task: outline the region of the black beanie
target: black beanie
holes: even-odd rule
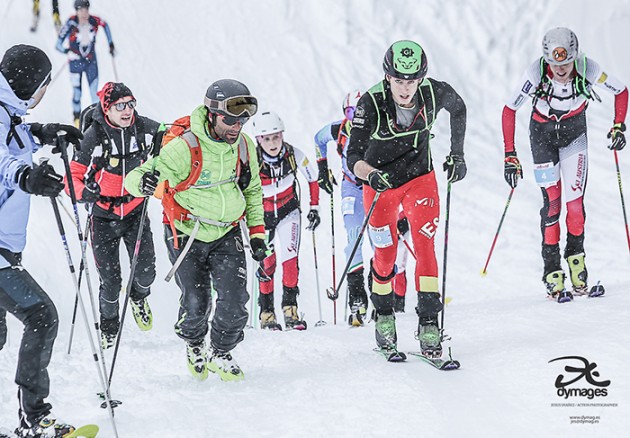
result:
[[[44,81],[50,75],[52,66],[49,57],[40,49],[33,46],[20,44],[13,46],[7,50],[0,64],[0,71],[7,81],[17,97],[23,100],[29,100]]]

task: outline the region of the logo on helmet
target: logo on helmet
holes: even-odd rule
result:
[[[408,58],[413,56],[414,54],[414,50],[408,47],[406,47],[401,50],[401,56],[406,57]]]
[[[568,55],[567,50],[563,47],[558,47],[553,50],[552,55],[554,60],[558,62],[562,62],[567,60]]]

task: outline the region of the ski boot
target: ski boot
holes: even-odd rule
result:
[[[307,330],[307,323],[303,320],[298,317],[297,309],[297,305],[290,305],[286,306],[283,306],[283,310],[285,325],[285,330]]]
[[[117,335],[116,333],[109,333],[101,331],[101,345],[103,350],[106,350],[114,346],[116,341]]]
[[[351,305],[351,313],[348,318],[348,324],[353,327],[359,327],[364,325],[364,321],[367,311],[365,303],[361,302],[356,302]]]
[[[70,434],[75,430],[74,426],[58,421],[53,415],[49,414],[39,418],[33,426],[29,427],[22,425],[15,430],[15,435],[20,438],[61,438]]]
[[[260,321],[262,329],[267,329],[273,331],[282,331],[281,325],[277,322],[276,317],[274,312],[266,312],[264,311],[260,313]]]
[[[152,312],[149,306],[147,298],[144,298],[138,301],[131,300],[131,307],[135,321],[140,329],[143,331],[147,331],[152,329],[152,325],[153,319]]]
[[[544,276],[543,280],[547,289],[548,295],[559,303],[563,303],[572,301],[573,297],[571,293],[565,289],[564,284],[565,275],[562,270],[558,270],[549,273]]]
[[[405,311],[405,297],[404,295],[400,295],[394,294],[394,300],[395,298],[394,305],[394,309],[395,313],[404,313]]]
[[[570,276],[573,288],[573,295],[581,296],[588,295],[588,288],[587,284],[588,274],[585,264],[585,254],[583,253],[568,256],[566,260],[569,266]]]
[[[244,375],[239,366],[233,358],[230,352],[226,352],[215,349],[214,348],[212,354],[207,366],[209,371],[218,374],[222,381],[238,381],[244,379]]]
[[[397,348],[397,338],[395,318],[394,314],[385,315],[379,314],[375,311],[372,318],[375,320],[375,337],[378,347],[382,350],[391,350],[395,351]]]
[[[207,351],[205,342],[203,339],[200,341],[187,341],[187,356],[188,368],[193,377],[201,381],[206,380],[208,376],[207,357]]]
[[[434,359],[442,356],[441,334],[437,322],[437,315],[433,318],[419,318],[418,332],[416,334],[416,339],[419,340],[421,352],[425,357]]]

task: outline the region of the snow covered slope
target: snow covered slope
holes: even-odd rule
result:
[[[463,96],[469,110],[466,142],[467,178],[453,186],[449,246],[447,295],[454,297],[446,312],[446,326],[462,370],[442,374],[413,358],[404,364],[389,364],[373,353],[373,325],[349,330],[342,322],[343,309],[339,305],[337,326],[332,325],[332,306],[321,290],[326,327],[314,328],[318,317],[310,235],[303,234],[300,307],[310,325],[305,333],[269,333],[251,329],[234,353],[246,376],[244,383],[226,384],[212,376],[204,383],[193,381],[186,369],[184,344],[174,333],[179,293],[177,285],[161,281],[169,266],[161,236],[160,210],[154,201],[150,209],[158,255],[158,274],[151,300],[155,318],[154,330],[140,334],[132,320],[127,320],[112,390],[114,397],[125,401],[115,414],[121,437],[378,436],[513,437],[619,437],[627,435],[630,384],[627,380],[630,265],[612,153],[604,147],[612,118],[612,96],[602,91],[603,103],[589,107],[590,167],[586,250],[591,282],[602,280],[608,291],[604,298],[559,305],[545,300],[541,277],[539,217],[540,193],[533,180],[527,133],[529,107],[518,114],[516,143],[526,176],[516,191],[486,277],[479,277],[509,191],[503,180],[500,117],[504,102],[526,67],[539,55],[543,33],[554,26],[570,26],[578,35],[582,50],[618,77],[630,84],[630,69],[625,46],[629,38],[630,6],[624,1],[495,0],[455,1],[300,0],[236,1],[94,0],[91,12],[109,21],[119,55],[115,60],[119,78],[134,90],[141,114],[169,122],[200,105],[207,86],[216,79],[232,77],[246,82],[265,110],[278,111],[287,128],[284,138],[314,157],[312,136],[326,123],[341,117],[340,106],[344,93],[355,88],[366,89],[381,79],[382,54],[396,39],[415,39],[427,50],[430,76],[449,82]],[[79,323],[72,356],[66,353],[74,293],[49,201],[34,197],[24,264],[56,302],[60,315],[60,330],[51,366],[51,398],[57,416],[77,424],[96,422],[102,426],[101,437],[113,436],[106,414],[93,393],[100,390],[83,325]],[[20,42],[42,46],[53,59],[53,71],[63,67],[64,57],[54,51],[55,40],[48,2],[43,0],[39,32],[29,34],[30,2],[5,0],[0,3],[0,51]],[[566,365],[579,366],[579,362],[547,363],[560,356],[581,356],[597,364],[598,380],[611,379],[607,397],[580,401],[619,404],[612,407],[559,407],[554,381]],[[13,380],[21,327],[9,316],[10,344],[0,352],[0,426],[15,428],[17,404]],[[29,120],[71,121],[71,89],[65,69]],[[323,195],[323,223],[317,233],[321,285],[331,284],[328,197]],[[413,284],[411,280],[406,313],[397,318],[400,349],[417,350]],[[442,113],[434,128],[433,153],[437,169],[449,149],[448,113]],[[101,83],[115,78],[103,35],[99,35]],[[343,266],[344,231],[341,221],[336,225],[338,276]],[[570,416],[599,416],[598,424],[571,424]],[[627,150],[620,153],[625,184],[630,187]],[[442,266],[443,229],[437,234],[438,260]],[[76,237],[67,219],[66,226],[78,260]],[[63,17],[69,15],[72,1],[60,0]],[[445,179],[439,171],[440,189],[445,194]],[[589,387],[584,378],[576,387]]]

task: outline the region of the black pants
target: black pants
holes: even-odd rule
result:
[[[141,209],[137,213],[133,213],[122,219],[112,220],[93,216],[91,222],[91,233],[92,247],[100,279],[99,302],[102,331],[108,333],[117,333],[119,329],[119,306],[118,302],[122,286],[122,279],[119,252],[121,238],[124,243],[130,260],[133,256],[141,217],[140,213]],[[140,248],[131,291],[127,291],[133,301],[138,301],[150,295],[150,288],[156,276],[155,267],[155,253],[152,234],[149,219],[146,218],[142,234]]]
[[[213,347],[222,351],[230,351],[244,338],[243,330],[248,318],[246,304],[249,298],[246,287],[247,272],[246,261],[240,229],[236,226],[222,238],[210,243],[195,240],[187,253],[175,275],[176,281],[181,290],[179,315],[175,330],[179,337],[188,341],[198,341],[204,338],[208,331],[208,322],[212,307],[212,288],[217,292],[216,310],[212,320],[210,340]],[[172,232],[167,224],[165,230],[165,239],[170,260],[174,264],[189,237],[179,234],[179,249],[174,249]]]
[[[3,339],[6,335],[6,325],[5,316],[7,311],[12,314],[25,325],[18,359],[18,363],[15,381],[18,386],[19,414],[23,426],[30,427],[41,415],[47,415],[50,411],[51,405],[43,401],[49,394],[49,378],[47,368],[50,362],[52,351],[58,328],[58,317],[56,308],[48,296],[27,271],[20,267],[16,268],[8,268],[0,269],[0,349],[3,344]]]

